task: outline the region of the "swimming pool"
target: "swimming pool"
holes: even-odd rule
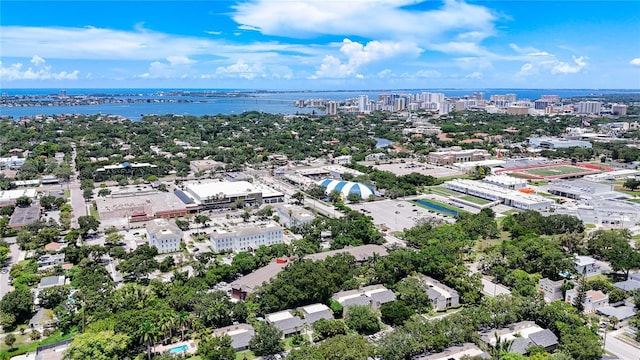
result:
[[[187,352],[188,348],[189,347],[185,344],[179,346],[171,348],[169,351],[169,353],[174,354],[178,353]]]
[[[434,203],[428,202],[430,201],[420,200],[415,200],[415,202],[426,207],[439,211],[439,212],[448,214],[456,218],[459,214],[457,211],[443,207]]]

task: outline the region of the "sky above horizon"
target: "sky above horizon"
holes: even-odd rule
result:
[[[55,1],[1,0],[0,5],[0,88],[193,88],[295,90],[426,88],[543,88],[640,89],[640,1],[518,0],[468,1],[456,0],[432,1],[406,0],[237,0]]]

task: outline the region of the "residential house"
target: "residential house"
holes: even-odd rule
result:
[[[556,300],[560,300],[564,299],[562,292],[562,287],[565,281],[566,280],[562,280],[554,281],[547,278],[543,278],[538,281],[539,291],[543,292],[544,296],[544,300],[547,302],[551,302]]]
[[[447,308],[459,306],[459,295],[457,291],[445,285],[434,279],[424,276],[426,277],[420,277],[424,284],[428,286],[426,293],[431,301],[433,309],[437,311],[445,311]]]
[[[504,343],[510,340],[509,352],[524,354],[528,353],[528,348],[532,346],[539,346],[543,348],[548,352],[554,351],[558,344],[558,338],[554,333],[547,329],[542,328],[532,321],[524,321],[512,324],[504,328],[485,331],[480,333],[480,340],[484,343],[490,346],[495,346],[499,341]]]
[[[311,325],[320,319],[333,320],[334,318],[333,314],[330,308],[324,304],[316,303],[308,306],[300,307],[299,309],[303,315],[304,320],[307,324]]]
[[[355,305],[365,305],[370,306],[375,309],[378,309],[382,304],[393,301],[397,298],[393,292],[382,285],[371,285],[360,289],[344,291],[336,293],[332,296],[333,300],[338,302],[345,308]]]
[[[284,311],[268,314],[264,317],[267,323],[271,324],[282,332],[285,338],[298,334],[304,329],[305,324],[301,318],[297,315],[293,315],[289,309]]]
[[[574,260],[574,269],[578,275],[584,275],[587,277],[599,274],[601,273],[599,266],[596,264],[596,260],[594,258],[587,256],[576,256]]]
[[[636,272],[638,273],[631,273],[625,281],[615,283],[614,285],[615,287],[624,291],[629,291],[636,290],[640,289],[640,272]]]
[[[45,268],[57,265],[64,263],[65,258],[65,254],[47,254],[40,256],[37,261],[39,268]]]
[[[213,336],[220,337],[218,336],[228,335],[231,339],[231,345],[236,352],[246,350],[249,348],[249,344],[251,340],[255,334],[254,328],[249,324],[245,324],[243,323],[216,329],[213,330]]]
[[[584,309],[583,312],[588,314],[589,313],[593,313],[600,308],[608,306],[609,302],[609,298],[608,294],[606,294],[599,290],[588,290],[585,294],[584,299],[582,304]],[[574,304],[578,295],[578,289],[572,289],[567,291],[565,297],[565,301],[569,303]]]
[[[447,348],[441,352],[433,354],[425,354],[419,355],[412,357],[412,360],[457,360],[471,358],[475,359],[479,358],[484,359],[491,359],[491,356],[473,343],[466,343],[460,345],[454,346]]]
[[[40,308],[32,317],[29,322],[30,329],[35,330],[41,333],[46,329],[52,329],[56,327],[57,323],[57,319],[53,311],[48,309]]]

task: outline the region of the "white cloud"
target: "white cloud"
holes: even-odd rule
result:
[[[533,73],[537,72],[535,67],[534,67],[532,63],[527,63],[521,66],[519,73],[518,71],[517,75],[521,77],[526,76],[532,75]]]
[[[588,65],[586,61],[588,58],[584,56],[577,57],[573,56],[573,64],[558,61],[552,68],[551,71],[552,74],[556,74],[560,73],[563,74],[567,74],[578,73]]]
[[[583,56],[577,57],[573,56],[573,63],[561,61],[554,58],[530,58],[530,61],[524,64],[516,74],[516,77],[520,78],[535,75],[544,72],[548,72],[555,75],[558,74],[573,74],[581,72],[588,66],[587,57]]]
[[[15,63],[5,68],[0,61],[0,80],[4,81],[27,80],[77,80],[80,72],[77,70],[70,72],[63,71],[55,73],[51,71],[51,66],[44,66],[45,60],[37,55],[32,57],[31,63],[35,66],[24,69],[22,63]]]
[[[483,75],[481,72],[474,72],[469,74],[468,74],[464,77],[467,79],[482,79]]]
[[[275,41],[237,44],[222,40],[205,37],[189,37],[150,31],[139,27],[132,31],[125,31],[90,27],[84,28],[2,26],[0,30],[2,34],[2,48],[4,57],[31,58],[35,53],[45,58],[61,59],[144,60],[156,61],[173,56],[177,53],[189,57],[200,55],[209,55],[217,57],[240,58],[239,54],[244,54],[265,51],[280,51],[295,52],[305,55],[317,54],[318,50],[306,45],[294,44],[283,44]]]
[[[166,62],[156,61],[152,62],[149,66],[148,72],[137,76],[141,78],[184,78],[188,73],[192,73],[191,67],[190,65],[197,63],[185,56],[179,55],[174,55],[166,57]]]
[[[293,37],[311,37],[322,34],[357,36],[398,40],[409,39],[427,41],[435,37],[452,31],[459,32],[468,38],[481,39],[494,33],[494,22],[498,17],[486,7],[466,3],[460,0],[445,0],[440,8],[429,10],[409,10],[405,6],[416,4],[417,0],[340,1],[312,0],[291,1],[271,0],[250,0],[236,5],[233,19],[242,26],[257,29],[263,34]]]
[[[45,62],[45,60],[39,56],[38,55],[34,55],[30,61],[30,62],[36,66],[40,66],[44,64]]]
[[[206,31],[204,32],[210,35],[220,35],[223,33],[220,31]]]
[[[420,70],[415,73],[415,77],[422,78],[438,78],[442,76],[443,75],[439,72],[435,70]]]
[[[405,42],[375,41],[369,42],[365,45],[344,38],[339,50],[347,58],[344,63],[338,58],[332,55],[326,55],[317,71],[311,78],[315,79],[320,78],[343,78],[353,76],[360,78],[364,77],[358,71],[360,67],[369,63],[398,56],[417,57],[423,51],[416,44]]]
[[[251,65],[246,63],[242,60],[235,63],[225,67],[218,67],[215,72],[216,76],[221,77],[239,78],[250,79],[248,80],[254,79],[258,77],[264,77],[264,70],[261,65],[255,64]]]
[[[438,44],[434,44],[427,46],[432,50],[436,50],[444,53],[453,54],[483,55],[490,56],[490,53],[480,47],[477,43],[471,42],[447,42],[449,43]]]
[[[630,65],[640,67],[640,58],[636,58],[632,59],[630,62],[629,61]]]

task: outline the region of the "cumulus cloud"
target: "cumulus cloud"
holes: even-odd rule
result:
[[[638,67],[640,67],[640,58],[635,58],[630,61],[630,65]]]
[[[573,64],[564,62],[558,62],[554,64],[551,70],[552,74],[567,74],[578,73],[588,65],[586,61],[588,58],[584,56],[577,57],[573,56]]]
[[[152,62],[149,66],[148,72],[136,76],[142,78],[182,78],[187,77],[191,71],[192,73],[190,65],[196,63],[196,62],[183,55],[175,55],[166,57],[166,62],[156,61]]]
[[[30,62],[36,66],[40,66],[44,64],[45,62],[45,60],[39,56],[38,55],[34,55],[30,61]]]
[[[238,78],[249,79],[249,80],[264,76],[264,72],[263,67],[259,64],[253,64],[253,65],[245,63],[243,60],[239,60],[239,61],[235,63],[225,67],[218,67],[215,72],[216,75],[220,77],[225,77]]]
[[[253,28],[264,34],[292,37],[311,37],[322,34],[339,35],[347,35],[398,40],[403,39],[427,39],[453,31],[467,34],[462,36],[480,39],[494,33],[494,23],[498,17],[489,9],[479,5],[469,4],[460,0],[445,0],[440,8],[427,10],[410,10],[406,6],[415,4],[417,0],[338,1],[328,3],[324,0],[281,1],[277,0],[250,0],[236,5],[233,18],[240,26]]]
[[[30,61],[34,66],[25,69],[23,63],[15,63],[5,67],[0,61],[0,80],[3,81],[28,80],[77,80],[80,72],[76,70],[69,72],[65,71],[53,72],[51,66],[45,66],[45,60],[36,54]]]
[[[315,79],[320,78],[342,78],[354,76],[362,79],[363,75],[358,73],[360,67],[369,63],[398,56],[405,56],[416,57],[423,51],[416,44],[405,42],[375,41],[369,42],[365,45],[344,38],[339,50],[346,58],[345,62],[332,55],[326,55],[316,73],[309,78]]]

